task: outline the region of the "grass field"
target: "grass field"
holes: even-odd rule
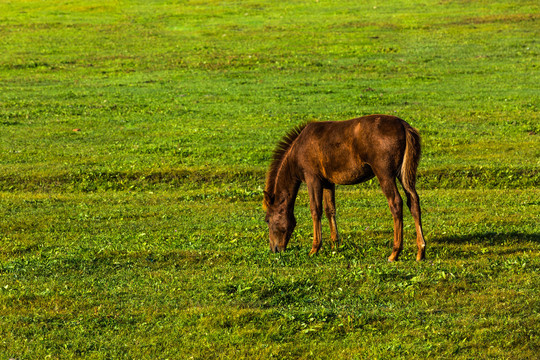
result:
[[[0,359],[272,359],[536,359],[540,350],[540,85],[540,7],[536,1],[284,1],[0,1]],[[392,236],[391,214],[376,181],[337,189],[338,223],[344,245],[336,252],[326,245],[318,256],[309,257],[312,229],[305,187],[300,192],[296,210],[298,223],[287,253],[270,254],[261,203],[266,171],[274,145],[290,127],[309,120],[342,120],[373,113],[397,114],[419,130],[424,140],[418,188],[422,206],[427,247],[427,261],[415,263],[414,224],[408,211],[405,216],[405,248],[400,262],[387,264]],[[323,224],[323,237],[329,239],[328,225]]]

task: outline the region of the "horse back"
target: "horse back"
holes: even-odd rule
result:
[[[345,121],[314,122],[307,125],[298,138],[294,147],[296,162],[300,169],[302,181],[305,177],[316,176],[331,183],[340,184],[356,184],[370,179],[376,175],[386,173],[395,175],[399,171],[405,150],[406,142],[405,126],[409,126],[406,122],[398,117],[386,115],[371,115]]]

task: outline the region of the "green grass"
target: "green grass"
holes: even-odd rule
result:
[[[0,359],[79,358],[112,359],[164,358],[401,359],[535,359],[539,351],[540,226],[539,61],[539,8],[535,1],[434,1],[414,2],[300,1],[257,1],[61,1],[0,2]],[[376,181],[353,187],[339,186],[337,193],[338,224],[344,244],[338,253],[325,246],[319,256],[308,257],[312,233],[306,190],[302,187],[296,208],[298,224],[287,253],[270,255],[261,204],[265,173],[275,143],[290,127],[308,120],[343,120],[373,112],[399,115],[421,131],[424,155],[419,170],[419,186],[427,244],[427,262],[414,263],[414,226],[409,212],[405,217],[405,248],[400,263],[387,264],[392,234],[391,214]],[[326,223],[322,235],[330,237]]]

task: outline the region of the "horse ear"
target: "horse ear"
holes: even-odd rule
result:
[[[271,194],[265,191],[264,192],[263,207],[265,210],[272,205],[273,205],[274,201],[274,196]]]

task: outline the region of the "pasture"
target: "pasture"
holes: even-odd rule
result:
[[[540,115],[540,7],[536,1],[329,1],[160,1],[27,1],[0,1],[0,359],[258,359],[535,359],[540,351]],[[343,120],[374,113],[398,115],[420,131],[423,146],[417,188],[420,197],[427,248],[426,261],[416,263],[414,222],[407,208],[404,212],[404,249],[399,262],[387,263],[393,234],[392,217],[376,179],[357,186],[336,187],[337,219],[343,245],[337,252],[330,249],[328,224],[323,222],[323,249],[310,258],[312,227],[305,185],[301,188],[295,211],[298,223],[286,253],[270,254],[262,204],[265,175],[275,144],[291,127],[310,120]]]

